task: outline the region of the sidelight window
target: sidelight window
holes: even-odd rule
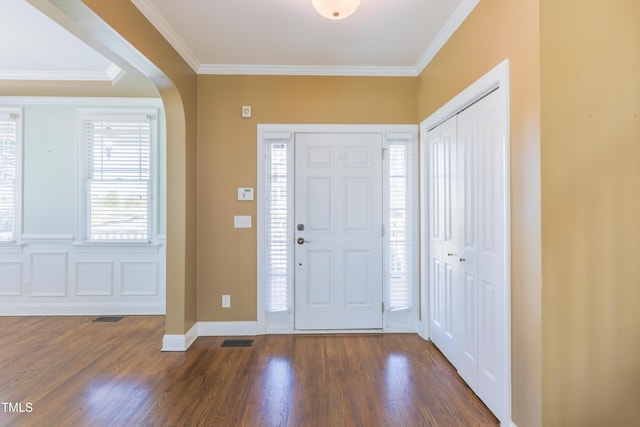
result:
[[[414,200],[417,196],[414,192],[413,186],[412,147],[407,141],[399,140],[390,140],[388,144],[388,166],[386,176],[388,190],[385,202],[385,208],[387,216],[388,237],[386,242],[387,264],[388,301],[390,310],[410,309],[412,302],[412,294],[414,271],[414,238],[416,231],[413,225],[415,221],[414,208]]]

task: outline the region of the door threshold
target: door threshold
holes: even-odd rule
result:
[[[370,329],[295,329],[291,332],[294,334],[379,334],[385,332],[383,328],[375,329]]]

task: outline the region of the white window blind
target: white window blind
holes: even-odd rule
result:
[[[20,191],[19,186],[19,164],[20,142],[19,138],[20,132],[20,114],[17,112],[12,112],[0,111],[0,242],[11,242],[17,239],[19,216],[18,212]]]
[[[105,115],[101,117],[82,117],[81,121],[84,152],[84,184],[83,205],[85,240],[96,241],[152,241],[155,232],[156,162],[156,115],[124,115],[118,112],[117,115]]]
[[[413,193],[412,160],[410,143],[403,141],[390,141],[388,147],[389,158],[388,177],[389,198],[388,203],[389,232],[388,243],[388,273],[389,305],[390,310],[398,310],[410,308],[412,304],[413,280],[413,232],[414,215],[413,208],[413,198],[418,196]]]
[[[292,277],[293,253],[292,241],[293,237],[292,198],[292,149],[291,145],[282,141],[270,141],[268,145],[268,162],[267,171],[268,177],[266,213],[266,262],[267,302],[266,307],[268,312],[280,312],[289,310],[289,290]]]

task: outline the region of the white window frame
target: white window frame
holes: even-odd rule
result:
[[[14,227],[12,239],[4,239],[0,240],[0,245],[6,246],[11,245],[18,245],[21,243],[22,229],[22,215],[23,193],[23,180],[22,182],[23,171],[22,167],[23,163],[23,152],[24,148],[23,129],[24,124],[23,119],[24,115],[24,111],[22,107],[0,108],[0,120],[16,120],[16,131],[15,176],[16,176],[15,189]]]
[[[158,120],[159,110],[154,108],[82,108],[76,110],[78,182],[78,224],[76,244],[85,245],[158,245],[158,191],[159,155],[158,151],[159,145],[159,129]],[[151,185],[149,210],[152,214],[148,221],[147,239],[90,239],[88,225],[86,178],[87,159],[86,144],[84,137],[84,121],[89,120],[117,120],[120,119],[128,120],[135,119],[149,119],[151,123],[151,157],[152,167],[150,181]]]
[[[268,218],[270,170],[268,147],[273,142],[288,144],[292,154],[295,133],[377,133],[383,135],[383,148],[389,149],[389,144],[406,144],[409,151],[410,165],[410,187],[412,195],[411,209],[413,214],[411,220],[412,236],[411,305],[397,310],[389,310],[389,290],[388,272],[389,250],[389,203],[389,177],[388,154],[385,158],[383,169],[384,213],[383,217],[385,232],[383,243],[384,282],[382,288],[385,307],[383,318],[384,331],[393,332],[397,331],[412,332],[417,329],[420,304],[419,297],[419,257],[418,142],[418,125],[273,125],[264,124],[258,125],[257,152],[258,177],[257,200],[258,207],[257,222],[258,243],[257,324],[258,330],[268,333],[296,333],[294,326],[294,273],[293,269],[294,259],[293,236],[289,245],[291,252],[288,287],[288,307],[286,311],[267,312],[267,295],[269,283],[267,261],[268,257],[267,226]],[[288,181],[291,198],[287,200],[291,214],[290,227],[293,227],[293,194],[294,178]],[[289,174],[294,177],[293,155],[289,167]]]
[[[419,280],[419,205],[418,171],[419,163],[417,132],[385,132],[383,145],[385,153],[383,165],[383,186],[384,202],[383,216],[385,231],[383,242],[383,266],[385,302],[385,331],[413,331],[417,325],[417,316]],[[391,190],[390,185],[390,172],[391,148],[392,144],[406,147],[406,167],[405,174],[407,181],[405,188],[409,199],[405,205],[405,209],[408,216],[407,220],[408,236],[405,243],[410,252],[410,258],[406,260],[409,265],[407,280],[409,281],[408,300],[404,306],[395,307],[391,302],[392,287],[391,278],[391,241],[393,229],[391,222],[390,211]]]

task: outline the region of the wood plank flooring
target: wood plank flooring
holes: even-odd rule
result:
[[[118,323],[94,323],[92,317],[0,317],[0,426],[225,426],[313,426],[324,427],[363,426],[496,426],[497,420],[459,378],[451,366],[432,345],[413,334],[258,336],[251,348],[220,348],[224,337],[200,337],[186,353],[160,352],[165,318],[157,316],[126,316]]]

